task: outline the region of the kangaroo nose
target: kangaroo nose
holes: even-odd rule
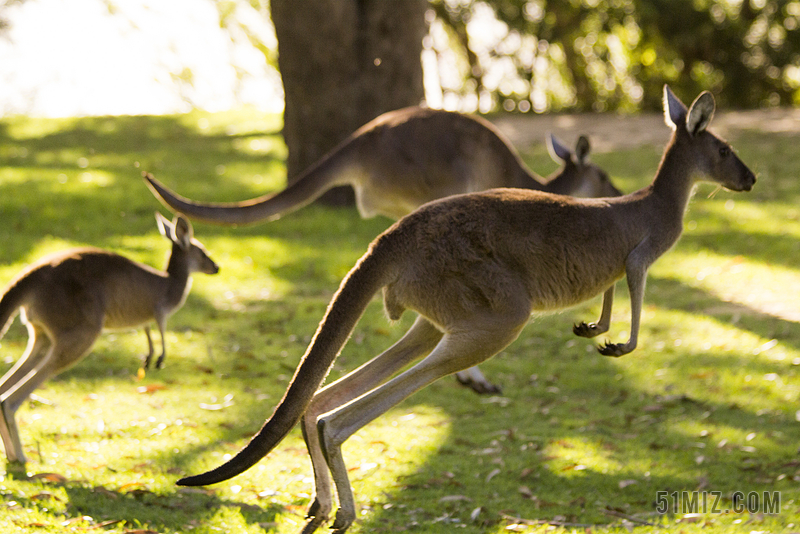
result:
[[[756,182],[757,180],[756,175],[751,172],[747,178],[747,184],[745,189],[746,191],[750,191]]]

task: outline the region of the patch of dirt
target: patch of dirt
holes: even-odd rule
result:
[[[543,143],[547,134],[552,132],[570,147],[580,134],[588,135],[594,152],[606,152],[645,145],[663,146],[669,139],[671,131],[664,123],[663,115],[654,113],[634,115],[588,114],[545,114],[511,115],[494,118],[492,122],[519,148]],[[778,109],[720,112],[716,114],[710,129],[724,138],[735,138],[737,133],[747,130],[756,130],[773,134],[800,134],[800,109]]]

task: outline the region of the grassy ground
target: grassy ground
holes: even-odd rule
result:
[[[767,136],[752,130],[733,139],[742,157],[761,177],[753,192],[739,195],[702,186],[688,211],[684,239],[652,268],[638,350],[618,360],[598,356],[590,342],[571,335],[571,324],[599,315],[599,299],[558,315],[534,319],[515,343],[481,368],[504,388],[502,396],[479,397],[444,378],[357,433],[344,447],[359,508],[359,520],[350,532],[534,532],[557,529],[605,532],[623,527],[643,532],[800,532],[800,315],[796,303],[800,288],[800,239],[798,133]],[[373,237],[389,225],[388,219],[360,220],[354,211],[311,207],[271,224],[234,230],[195,224],[196,234],[223,268],[216,277],[197,275],[188,303],[168,322],[166,368],[137,377],[138,359],[147,346],[141,331],[104,334],[86,360],[47,383],[17,413],[31,476],[10,472],[0,479],[0,531],[5,532],[294,532],[302,521],[312,488],[310,467],[297,429],[271,455],[245,474],[211,488],[178,489],[176,478],[214,466],[239,449],[272,411],[339,282]],[[152,212],[160,208],[138,177],[146,169],[187,196],[219,200],[244,198],[283,186],[285,152],[276,118],[245,111],[230,114],[54,120],[6,119],[0,122],[0,273],[2,284],[44,252],[80,244],[101,246],[161,267],[169,245],[157,232]],[[401,335],[413,317],[389,326],[376,298],[332,372],[335,377],[382,350]],[[650,182],[662,149],[647,146],[595,157],[627,192]],[[0,364],[7,369],[25,349],[25,330],[16,321],[0,346]],[[611,338],[625,339],[629,323],[627,292],[620,285]],[[531,166],[544,175],[554,169],[541,146],[525,154]],[[751,501],[734,506],[738,493]]]

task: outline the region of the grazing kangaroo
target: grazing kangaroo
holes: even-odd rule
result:
[[[503,187],[523,188],[581,197],[617,196],[621,194],[604,171],[589,161],[590,145],[586,137],[579,137],[574,154],[552,135],[548,136],[548,148],[552,158],[563,167],[547,180],[528,170],[513,147],[496,127],[486,120],[458,113],[417,107],[410,107],[381,115],[361,128],[283,191],[241,202],[224,204],[201,203],[178,196],[150,175],[144,175],[151,190],[165,205],[194,219],[221,224],[247,224],[276,219],[311,202],[333,186],[350,185],[355,189],[357,206],[362,217],[369,218],[379,214],[396,219],[406,215],[424,203],[450,195]],[[501,389],[487,380],[477,367],[456,374],[458,381],[479,393],[497,393]]]
[[[82,359],[88,352],[103,329],[129,328],[155,321],[161,336],[162,352],[155,365],[161,369],[165,356],[164,330],[167,317],[181,307],[189,292],[192,272],[215,274],[220,269],[207,254],[202,244],[192,237],[192,228],[188,220],[178,214],[171,223],[157,212],[156,216],[160,232],[174,244],[165,273],[114,253],[94,248],[76,248],[53,254],[41,259],[19,274],[9,285],[0,299],[0,337],[4,335],[18,309],[29,335],[26,351],[16,364],[0,380],[0,433],[9,462],[26,462],[14,414],[25,399],[47,379]],[[149,326],[144,326],[150,350],[142,365],[147,369],[153,354],[153,346]]]
[[[223,481],[245,471],[274,448],[301,418],[303,434],[312,462],[315,479],[315,495],[303,533],[309,534],[326,521],[333,505],[332,477],[340,505],[332,526],[334,532],[343,534],[355,519],[355,504],[341,450],[342,443],[356,431],[435,379],[482,362],[515,341],[533,311],[545,312],[569,307],[604,292],[602,312],[599,322],[574,326],[575,334],[592,338],[609,328],[614,283],[626,275],[631,299],[631,327],[628,342],[599,346],[601,354],[619,357],[636,348],[645,280],[649,266],[678,240],[682,230],[682,219],[696,182],[707,179],[733,191],[749,191],[757,179],[726,143],[706,130],[716,107],[711,93],[703,92],[688,109],[665,87],[665,119],[674,131],[651,186],[620,198],[580,199],[517,189],[500,189],[454,196],[426,204],[379,235],[341,284],[329,306],[278,407],[246,447],[226,463],[206,473],[178,480],[179,485],[203,485]],[[406,308],[420,315],[407,333],[389,349],[324,389],[318,389],[374,293],[382,289],[388,317],[397,320]],[[416,360],[420,361],[393,377],[397,372]]]

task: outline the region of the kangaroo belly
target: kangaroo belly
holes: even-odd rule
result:
[[[148,309],[146,307],[124,308],[109,307],[105,315],[104,328],[111,329],[131,328],[140,326],[154,320],[154,312],[152,308]]]
[[[110,329],[130,328],[140,326],[155,319],[157,311],[158,301],[144,289],[140,287],[119,287],[123,284],[116,284],[112,287],[107,287],[105,294],[105,304],[104,327]]]

